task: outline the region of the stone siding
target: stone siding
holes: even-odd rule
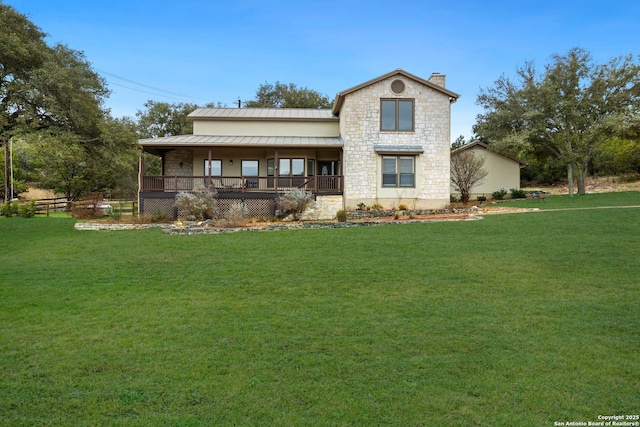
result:
[[[313,206],[304,213],[302,217],[303,220],[327,220],[334,219],[339,210],[343,209],[343,196],[317,196]]]
[[[175,149],[177,150],[170,151],[166,154],[164,162],[164,175],[169,176],[193,176],[193,149]]]
[[[347,208],[353,209],[361,202],[370,205],[376,203],[397,205],[404,203],[420,208],[438,208],[449,202],[450,178],[449,170],[450,154],[450,100],[447,95],[403,76],[392,76],[347,95],[340,112],[340,128],[344,149],[345,203]],[[416,156],[415,171],[416,188],[384,188],[381,184],[381,156],[373,150],[375,145],[421,146],[424,152]],[[380,99],[414,99],[414,132],[380,132]],[[405,91],[400,94],[395,94],[390,87],[392,81],[399,78],[405,83]]]

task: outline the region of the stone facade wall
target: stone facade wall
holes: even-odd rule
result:
[[[302,217],[303,220],[327,220],[334,219],[339,210],[343,209],[343,197],[338,195],[339,196],[317,196],[313,206],[306,211]]]
[[[376,203],[385,205],[405,203],[417,208],[438,208],[449,202],[450,179],[449,169],[450,155],[450,101],[447,95],[401,75],[395,75],[347,95],[340,112],[340,130],[344,145],[345,206],[349,209],[354,209],[360,202],[370,205]],[[383,188],[381,182],[381,157],[374,149],[374,145],[400,145],[421,146],[424,152],[415,157],[415,188]],[[380,131],[380,98],[393,99],[414,99],[414,132],[388,132]],[[396,95],[391,89],[391,82],[399,77],[405,84],[405,91]]]
[[[169,176],[193,176],[193,149],[175,149],[177,150],[170,151],[166,154],[164,162],[164,175]]]

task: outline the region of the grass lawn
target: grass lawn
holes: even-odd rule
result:
[[[517,199],[498,203],[496,206],[505,206],[529,208],[539,208],[544,210],[557,209],[582,209],[598,207],[640,206],[640,192],[615,192],[611,193],[590,194],[582,195],[575,195],[571,197],[567,195],[547,195],[543,200]]]
[[[393,225],[389,226],[183,236],[162,234],[159,230],[104,232],[73,231],[74,220],[60,218],[0,219],[0,425],[139,426],[255,425],[552,426],[554,422],[598,421],[597,416],[640,413],[640,209],[593,209],[490,216],[478,221]],[[625,193],[616,205],[640,205],[637,193]],[[609,205],[609,195],[593,195],[592,206]]]

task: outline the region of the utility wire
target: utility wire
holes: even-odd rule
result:
[[[202,98],[197,98],[192,96],[170,91],[135,81],[112,73],[102,69],[94,68],[98,72],[109,76],[129,83],[159,92],[168,94],[191,100],[197,100]],[[154,95],[158,95],[158,94],[118,84],[111,82],[112,85],[119,86],[132,90],[140,92]],[[166,96],[165,97],[172,99],[177,99]]]
[[[134,88],[127,86],[111,82],[108,82],[109,85],[117,86],[125,88],[131,90],[156,96],[158,96],[178,101],[182,101],[184,102],[185,100],[192,101],[196,101],[197,103],[197,99],[195,98],[186,97],[182,98],[178,98],[166,95],[156,93],[143,90]]]

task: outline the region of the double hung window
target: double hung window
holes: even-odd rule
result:
[[[415,158],[412,156],[383,156],[382,161],[383,165],[382,182],[383,187],[415,187]]]

